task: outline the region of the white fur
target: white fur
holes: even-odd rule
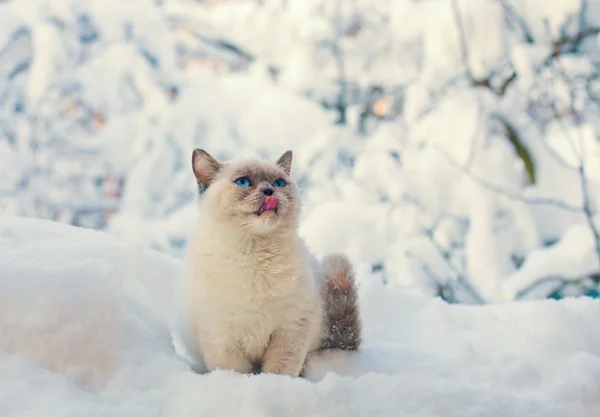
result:
[[[279,229],[265,236],[258,236],[218,218],[201,204],[200,220],[189,241],[186,259],[186,273],[181,290],[180,338],[192,360],[198,364],[198,370],[229,369],[245,373],[251,372],[253,362],[260,361],[264,372],[298,375],[309,352],[317,348],[323,334],[323,311],[322,302],[323,274],[319,263],[299,237],[294,227]]]

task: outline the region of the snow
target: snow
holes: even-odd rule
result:
[[[192,148],[201,147],[223,161],[252,155],[272,160],[288,149],[294,150],[293,173],[302,190],[304,208],[302,230],[319,251],[346,251],[367,270],[377,270],[388,285],[432,295],[449,285],[455,293],[450,301],[473,303],[475,297],[463,294],[462,275],[486,303],[503,302],[536,281],[564,275],[566,270],[595,272],[595,257],[562,255],[569,262],[550,269],[519,270],[523,264],[566,236],[574,225],[591,226],[584,212],[579,163],[584,161],[589,207],[600,207],[600,176],[597,135],[600,123],[595,65],[600,55],[596,37],[591,35],[575,47],[568,38],[600,21],[597,1],[486,0],[376,1],[221,1],[13,0],[0,5],[0,78],[7,80],[0,89],[0,162],[0,212],[43,218],[104,230],[175,257],[181,257],[190,222],[194,221],[195,186],[189,164]],[[341,95],[348,107],[345,124],[337,124]],[[598,290],[598,282],[586,283],[577,294]],[[585,254],[594,250],[594,240],[585,239]],[[502,290],[507,279],[516,287],[506,293]],[[535,297],[548,297],[554,288],[547,288]]]
[[[205,0],[9,0],[0,4],[0,113],[0,415],[189,415],[204,414],[286,415],[353,415],[562,416],[597,415],[600,407],[598,301],[599,290],[600,170],[600,85],[598,77],[600,2],[561,0],[387,0],[369,1]],[[311,362],[307,382],[263,375],[249,378],[225,372],[196,376],[174,352],[168,335],[174,289],[187,236],[196,217],[196,187],[190,165],[191,151],[199,146],[224,162],[251,155],[272,161],[288,149],[294,150],[293,176],[301,188],[303,208],[300,232],[318,255],[343,250],[359,270],[368,344],[358,356],[326,355]],[[347,104],[346,124],[341,121],[340,104]],[[100,229],[96,232],[57,223]]]
[[[113,235],[36,219],[12,218],[3,220],[0,226],[0,375],[0,414],[4,416],[122,416],[263,415],[348,416],[375,415],[464,416],[595,416],[600,410],[600,301],[590,299],[549,300],[485,306],[452,305],[408,291],[395,290],[383,285],[368,272],[359,274],[360,302],[364,320],[365,346],[357,353],[326,352],[310,361],[306,380],[273,375],[245,376],[226,371],[198,375],[173,351],[168,329],[174,308],[172,301],[182,262]]]
[[[475,78],[483,78],[506,54],[506,41],[504,37],[502,15],[498,2],[488,1],[471,2],[463,0],[454,2],[448,1],[441,4],[433,2],[428,3],[427,18],[431,19],[424,32],[424,59],[429,63],[425,65],[428,71],[422,75],[426,80],[443,79],[450,76],[459,68],[466,64]],[[479,42],[482,37],[486,37],[486,42]],[[463,43],[460,39],[464,37],[467,41]]]
[[[515,299],[520,291],[536,283],[535,277],[547,277],[557,279],[561,277],[567,280],[578,280],[597,271],[600,267],[599,261],[594,250],[595,246],[594,237],[588,228],[577,224],[570,227],[560,240],[553,246],[539,250],[530,256],[521,268],[512,274],[507,274],[502,284],[502,290],[507,300]]]

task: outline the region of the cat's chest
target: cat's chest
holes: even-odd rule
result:
[[[254,250],[240,249],[234,250],[227,247],[223,248],[216,245],[198,252],[197,267],[200,277],[206,286],[215,291],[223,291],[231,293],[240,291],[249,295],[275,295],[286,290],[293,290],[297,285],[299,280],[304,278],[306,271],[298,255],[291,250],[285,250],[281,248]]]
[[[242,257],[243,258],[230,258],[217,264],[212,264],[203,269],[200,276],[198,307],[220,324],[220,327],[236,334],[243,334],[248,329],[257,337],[270,334],[280,321],[285,321],[287,316],[296,312],[298,304],[307,297],[305,282],[306,278],[302,270],[291,266],[273,266],[263,260],[262,263],[255,260]]]

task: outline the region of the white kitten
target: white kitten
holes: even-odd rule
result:
[[[227,165],[221,164],[203,150],[195,149],[192,160],[193,170],[201,192],[199,221],[190,239],[186,256],[186,272],[180,296],[182,342],[194,361],[205,365],[205,370],[226,369],[244,373],[263,372],[296,376],[301,375],[308,354],[320,349],[357,350],[360,343],[360,326],[354,277],[350,262],[342,255],[330,255],[321,263],[313,256],[297,233],[301,203],[298,189],[290,177],[292,151],[285,152],[275,164],[257,160],[238,161]]]

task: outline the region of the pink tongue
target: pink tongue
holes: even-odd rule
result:
[[[272,196],[268,196],[265,200],[262,206],[263,211],[268,211],[275,210],[275,209],[277,205],[277,201],[276,197]]]

